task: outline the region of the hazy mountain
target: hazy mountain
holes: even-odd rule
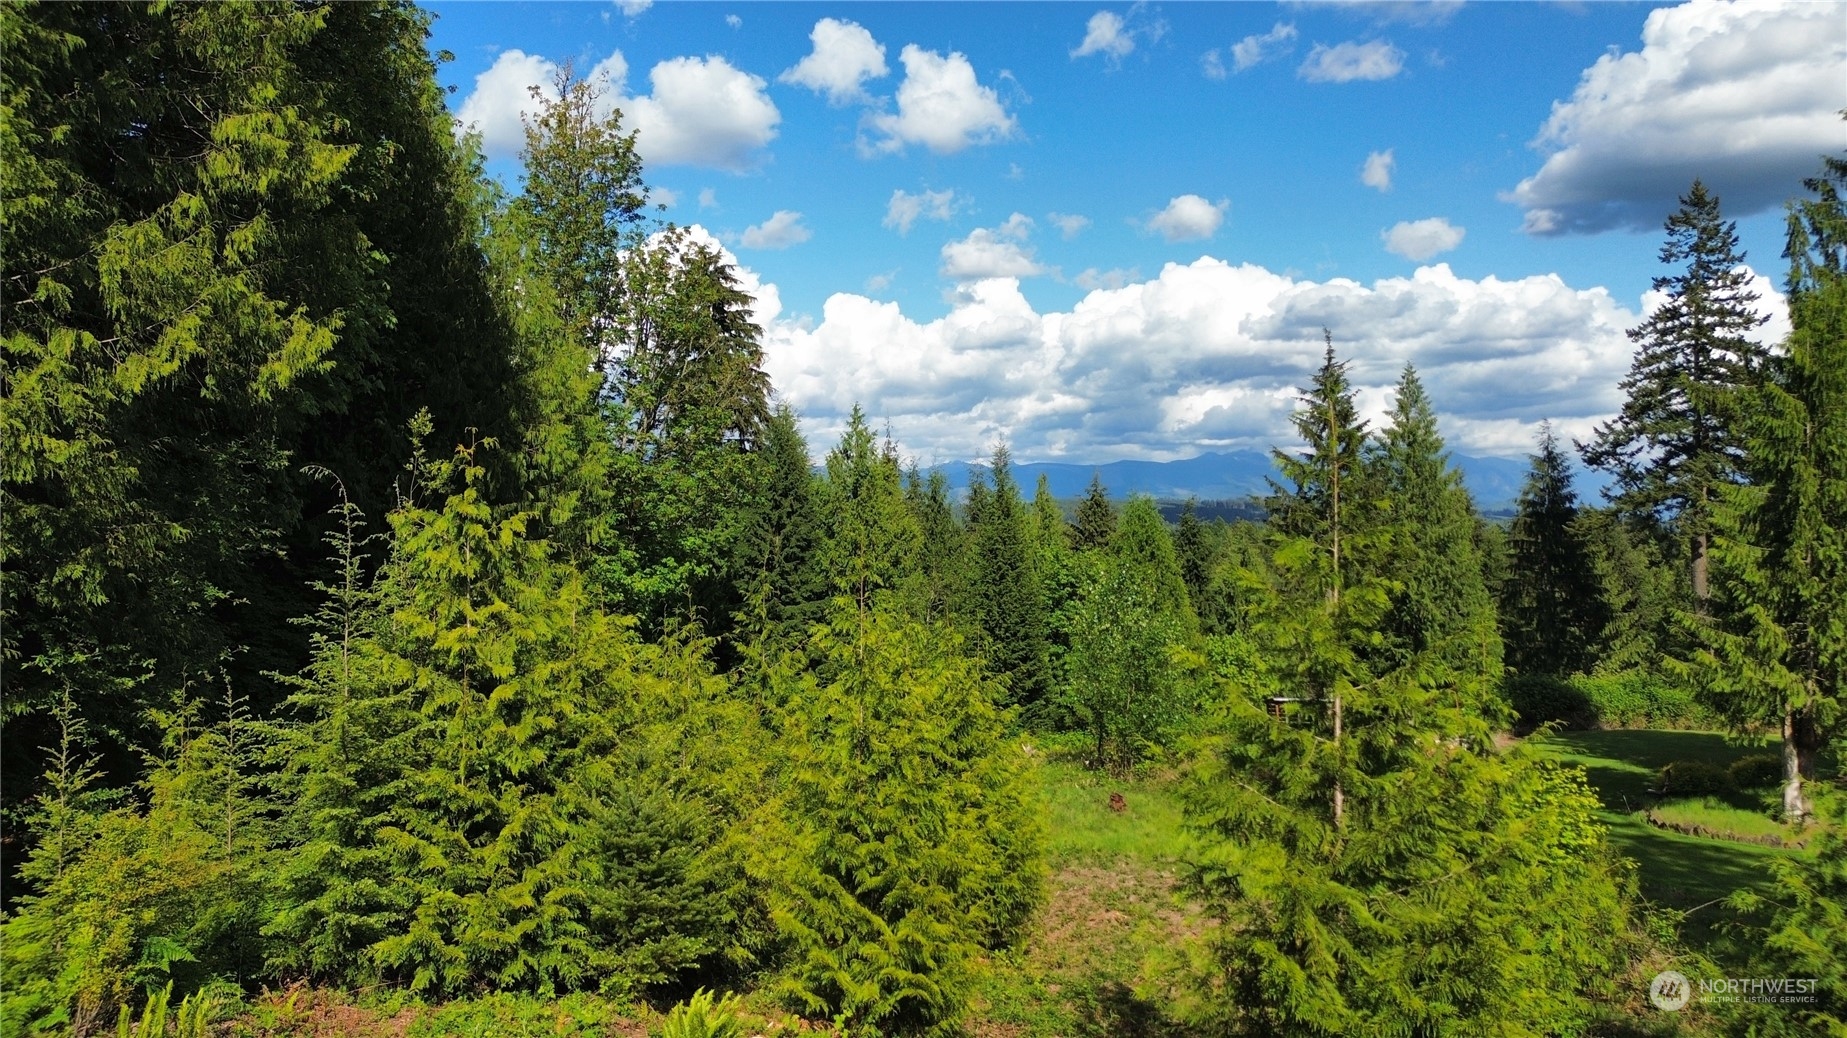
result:
[[[1269,493],[1266,478],[1275,474],[1268,451],[1242,450],[1207,454],[1171,462],[1120,461],[1096,465],[1069,463],[1024,463],[1013,468],[1024,493],[1030,496],[1041,474],[1047,476],[1054,496],[1064,499],[1079,497],[1085,492],[1093,474],[1099,474],[1112,497],[1121,499],[1133,494],[1147,494],[1159,499],[1234,499]],[[1487,512],[1511,510],[1529,468],[1526,460],[1452,454],[1452,462],[1462,470],[1466,484],[1480,509]],[[1581,501],[1598,504],[1603,481],[1598,474],[1578,471],[1577,486]],[[971,469],[986,468],[961,461],[939,465],[954,490],[966,489]]]

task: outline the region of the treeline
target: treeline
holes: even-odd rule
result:
[[[853,1033],[949,1033],[986,955],[1020,942],[1044,894],[1044,834],[1034,762],[1047,745],[1075,745],[1096,768],[1180,770],[1197,845],[1184,884],[1215,924],[1159,974],[1173,1015],[1222,1033],[1553,1032],[1582,1028],[1643,949],[1631,887],[1580,776],[1493,742],[1523,706],[1577,675],[1641,674],[1688,688],[1737,726],[1789,733],[1796,815],[1837,810],[1813,780],[1815,750],[1838,738],[1845,615],[1844,165],[1834,160],[1792,215],[1791,340],[1747,356],[1734,324],[1692,337],[1730,264],[1710,248],[1699,188],[1687,200],[1688,274],[1669,293],[1692,317],[1644,326],[1631,407],[1591,447],[1592,462],[1628,466],[1613,510],[1579,506],[1560,445],[1547,437],[1509,533],[1478,517],[1438,436],[1435,407],[1407,367],[1383,429],[1365,427],[1331,339],[1300,404],[1263,523],[1165,519],[1145,497],[1118,506],[1097,482],[1072,514],[1016,484],[1005,444],[961,501],[854,414],[817,475],[794,412],[775,403],[749,301],[719,254],[653,219],[632,132],[568,71],[528,125],[518,194],[484,180],[474,143],[455,139],[410,5],[4,6],[3,432],[5,913],[0,929],[0,1020],[9,1034],[95,1033],[147,992],[302,982],[460,998],[496,990],[670,1000],[699,986],[760,989]],[[1836,976],[1840,945],[1808,940],[1842,904],[1839,836],[1824,828],[1817,857],[1790,864],[1763,945],[1767,975]],[[1680,464],[1669,438],[1691,428],[1720,458]]]

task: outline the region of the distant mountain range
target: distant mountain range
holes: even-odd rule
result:
[[[1082,497],[1094,473],[1100,476],[1111,497],[1119,499],[1142,493],[1160,500],[1239,499],[1270,492],[1265,478],[1276,475],[1270,455],[1266,451],[1241,450],[1203,454],[1194,458],[1164,462],[1126,460],[1094,465],[1049,462],[1017,464],[1013,469],[1024,494],[1030,496],[1041,474],[1047,476],[1053,496],[1063,499]],[[1452,463],[1462,470],[1465,483],[1482,512],[1511,512],[1530,465],[1524,460],[1451,454]],[[986,471],[986,466],[954,461],[934,467],[944,472],[953,491],[966,490],[972,470]],[[1604,482],[1600,474],[1578,470],[1576,484],[1581,502],[1598,504]]]

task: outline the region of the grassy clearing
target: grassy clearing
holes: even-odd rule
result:
[[[1718,902],[1742,887],[1765,889],[1770,879],[1769,864],[1792,852],[1764,845],[1691,836],[1650,825],[1645,814],[1653,799],[1649,792],[1661,767],[1676,760],[1705,760],[1724,766],[1741,756],[1763,752],[1761,748],[1730,744],[1721,733],[1676,731],[1608,730],[1551,734],[1542,738],[1536,747],[1543,755],[1583,767],[1604,805],[1602,814],[1617,852],[1636,861],[1640,891],[1647,900],[1674,912],[1685,913],[1679,936],[1691,948],[1722,962],[1742,962],[1746,950],[1736,946],[1731,926],[1743,920]],[[1764,823],[1775,826],[1766,813]]]
[[[1134,993],[1150,954],[1169,949],[1203,923],[1175,894],[1182,813],[1170,781],[1162,776],[1120,779],[1054,760],[1042,772],[1050,833],[1052,870],[1048,900],[1030,938],[1017,950],[991,959],[973,1007],[971,1031],[984,1038],[1177,1035],[1154,1007]],[[1124,811],[1110,810],[1111,793],[1123,795]]]
[[[1717,839],[1792,846],[1800,839],[1793,828],[1771,817],[1767,804],[1741,808],[1733,797],[1703,796],[1665,800],[1648,810],[1648,819],[1655,824],[1695,835],[1708,835]]]

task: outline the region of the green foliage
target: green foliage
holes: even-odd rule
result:
[[[912,581],[921,534],[904,497],[898,459],[891,444],[878,445],[862,411],[856,406],[838,445],[826,457],[820,504],[825,526],[818,559],[829,592],[850,599],[860,611],[870,608],[875,600],[897,595],[910,602],[916,593]]]
[[[901,1034],[952,1029],[965,1004],[976,955],[1015,940],[1042,895],[1043,839],[1028,756],[1004,735],[1008,718],[994,703],[999,690],[959,648],[960,637],[940,624],[925,624],[887,606],[861,610],[842,598],[830,623],[814,633],[821,672],[782,671],[781,789],[755,842],[756,868],[787,955],[777,990],[801,1009],[853,1028],[870,1026]]]
[[[1091,764],[1124,774],[1152,754],[1171,747],[1195,714],[1194,689],[1175,657],[1185,647],[1186,629],[1182,618],[1164,603],[1148,568],[1132,558],[1105,555],[1089,565],[1067,620],[1071,643],[1065,665],[1066,683],[1059,699],[1080,727],[1094,737]]]
[[[1676,618],[1689,600],[1690,588],[1686,580],[1686,569],[1674,555],[1675,546],[1660,536],[1661,530],[1650,521],[1625,520],[1615,509],[1583,509],[1573,525],[1591,561],[1607,617],[1594,653],[1596,671],[1661,670],[1663,657],[1675,654],[1682,642]]]
[[[1530,731],[1544,724],[1556,724],[1566,729],[1615,728],[1685,728],[1711,725],[1717,718],[1700,703],[1692,687],[1647,671],[1625,671],[1563,677],[1545,674],[1511,676],[1502,683],[1503,695],[1516,714],[1520,731]]]
[[[105,811],[83,767],[52,778],[38,817],[59,829],[43,833],[40,850],[21,870],[35,885],[0,927],[0,1015],[9,1034],[88,1033],[127,1007],[137,989],[157,990],[177,980],[189,988],[212,976],[249,977],[260,972],[265,952],[257,936],[273,902],[265,827],[259,821],[248,795],[258,736],[235,709],[206,726],[198,719],[204,704],[186,698],[163,717],[164,749],[151,757],[142,790],[147,806],[128,805]],[[52,759],[69,759],[81,750],[67,742]]]
[[[792,410],[780,406],[770,417],[760,450],[752,456],[753,503],[740,538],[740,559],[734,568],[741,575],[745,604],[738,622],[745,632],[776,638],[789,638],[818,617],[829,592],[818,564],[822,533],[818,486],[811,470],[808,449]]]
[[[1191,608],[1181,562],[1166,524],[1153,500],[1145,496],[1135,496],[1123,508],[1120,523],[1110,544],[1111,552],[1144,581],[1152,595],[1154,608],[1180,623],[1189,631],[1198,626]]]
[[[917,564],[922,587],[920,592],[924,617],[933,620],[960,620],[970,600],[969,544],[965,532],[955,516],[946,476],[939,470],[933,470],[927,478],[919,475],[914,464],[906,477],[906,497],[920,533],[920,546]]]
[[[730,812],[710,787],[727,779],[722,752],[705,776],[684,775],[686,747],[663,735],[708,724],[724,705],[694,646],[643,645],[628,622],[597,610],[581,576],[552,562],[545,543],[527,537],[528,514],[493,508],[481,498],[478,448],[463,448],[454,462],[433,466],[418,491],[444,495],[439,508],[410,502],[391,515],[394,549],[351,643],[324,639],[297,703],[307,715],[291,754],[298,791],[297,826],[305,840],[289,870],[289,905],[273,923],[280,965],[357,984],[386,980],[432,994],[451,994],[483,986],[544,992],[591,987],[619,994],[716,958],[731,943],[737,879],[729,877],[719,838]],[[726,731],[715,745],[741,737]]]
[[[1773,787],[1783,778],[1783,762],[1778,754],[1752,754],[1733,761],[1727,769],[1733,783],[1738,789],[1751,790]]]
[[[210,1038],[220,1002],[216,994],[207,990],[187,994],[170,1018],[168,1012],[173,988],[170,981],[167,986],[150,995],[138,1018],[131,1014],[129,1006],[123,1005],[120,1009],[117,1026],[117,1038]]]
[[[1537,453],[1519,499],[1518,511],[1510,535],[1509,577],[1502,594],[1503,633],[1507,665],[1519,673],[1567,675],[1589,671],[1595,662],[1594,654],[1609,618],[1577,520],[1579,514],[1570,466],[1548,424],[1543,427]]]
[[[1732,897],[1734,907],[1747,911],[1769,907],[1774,910],[1768,926],[1755,936],[1757,952],[1750,966],[1761,976],[1815,978],[1817,1003],[1797,1006],[1771,1005],[1745,1007],[1750,1033],[1782,1038],[1816,1034],[1847,1035],[1847,805],[1841,791],[1819,786],[1815,799],[1816,826],[1809,854],[1780,857],[1771,864],[1775,885],[1766,896],[1743,890]]]
[[[1011,472],[1009,453],[1004,443],[996,446],[990,471],[993,483],[979,508],[971,508],[969,516],[969,611],[985,637],[980,645],[994,672],[1005,679],[1009,703],[1031,711],[1043,701],[1048,691],[1045,605],[1032,542],[1031,521]]]
[[[1100,473],[1095,473],[1086,493],[1077,510],[1072,531],[1072,546],[1080,551],[1101,549],[1109,545],[1114,538],[1117,521],[1116,512],[1101,481]]]
[[[1613,503],[1626,517],[1669,524],[1687,548],[1692,594],[1701,609],[1708,595],[1707,554],[1714,505],[1721,485],[1738,481],[1742,447],[1721,414],[1725,393],[1759,379],[1768,363],[1768,351],[1747,336],[1768,319],[1757,312],[1734,223],[1722,220],[1719,200],[1697,179],[1666,224],[1667,237],[1660,254],[1662,264],[1685,264],[1684,273],[1655,277],[1652,287],[1668,296],[1643,324],[1628,332],[1638,347],[1629,375],[1620,383],[1626,402],[1617,417],[1599,426],[1591,443],[1581,446],[1586,463],[1616,475],[1618,490]]]
[[[1493,683],[1500,677],[1503,651],[1496,607],[1485,580],[1483,564],[1475,542],[1478,519],[1458,469],[1452,466],[1438,430],[1435,411],[1413,368],[1407,365],[1399,382],[1394,404],[1370,460],[1374,480],[1405,534],[1392,546],[1391,576],[1403,586],[1392,595],[1392,607],[1385,620],[1388,651],[1403,661],[1424,655],[1460,695],[1486,708]]]
[[[1730,793],[1736,788],[1730,772],[1726,767],[1705,760],[1682,760],[1672,762],[1662,767],[1656,777],[1656,788],[1663,796],[1695,796]]]
[[[1818,197],[1792,205],[1789,241],[1791,334],[1764,381],[1735,393],[1729,404],[1739,442],[1745,450],[1746,485],[1724,485],[1714,517],[1715,616],[1692,623],[1699,645],[1691,667],[1736,728],[1780,728],[1791,750],[1783,807],[1792,819],[1806,813],[1804,786],[1815,779],[1815,758],[1847,721],[1847,274],[1840,269],[1841,226],[1847,222],[1838,187],[1847,180],[1847,163],[1830,157],[1825,175],[1808,183]]]
[[[738,1015],[739,1001],[735,995],[716,996],[702,987],[685,1001],[674,1006],[668,1013],[656,1033],[659,1038],[744,1038],[745,1028]]]

